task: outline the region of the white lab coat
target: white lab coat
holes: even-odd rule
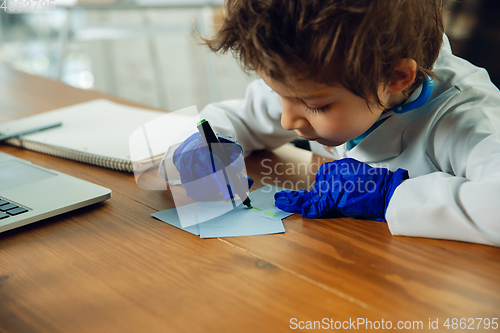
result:
[[[448,40],[445,35],[440,55],[435,64],[434,88],[430,99],[424,106],[400,115],[394,114],[353,148],[347,151],[345,144],[331,148],[312,142],[311,147],[314,153],[336,159],[350,157],[374,166],[384,166],[394,170],[401,168],[408,170],[410,177],[397,188],[387,209],[386,217],[391,234],[398,235],[446,239],[500,246],[500,92],[490,81],[487,72],[452,54]],[[294,131],[286,131],[280,126],[281,108],[279,98],[261,79],[250,84],[244,100],[233,100],[210,104],[202,110],[201,116],[209,120],[219,134],[233,136],[243,147],[246,154],[258,149],[273,149],[297,137]]]

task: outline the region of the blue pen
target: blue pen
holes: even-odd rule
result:
[[[37,127],[20,131],[13,133],[8,134],[0,135],[0,142],[13,137],[16,137],[24,135],[29,134],[47,129],[63,125],[62,124],[62,122],[57,122],[53,123]]]
[[[210,153],[217,155],[225,166],[229,166],[231,162],[229,158],[226,155],[219,140],[213,131],[209,123],[204,119],[197,124],[198,130],[203,137],[207,143]],[[236,193],[240,198],[245,206],[249,208],[253,208],[250,199],[245,191],[242,183],[239,177],[236,173],[232,168],[223,168],[222,170],[224,175],[230,197],[232,198],[234,197],[233,192],[230,185],[227,173],[229,173],[229,177],[233,180],[233,188]],[[215,173],[215,165],[213,165],[214,171]],[[233,206],[235,206],[234,201],[233,202]]]

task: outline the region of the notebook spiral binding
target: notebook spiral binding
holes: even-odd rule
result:
[[[124,160],[83,152],[54,145],[46,144],[18,138],[12,138],[5,141],[9,144],[18,147],[41,153],[71,160],[97,166],[115,170],[133,173],[133,167],[132,162],[128,160]]]

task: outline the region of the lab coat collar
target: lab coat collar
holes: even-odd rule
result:
[[[383,113],[378,121],[389,117],[374,130],[367,135],[364,139],[351,149],[347,151],[347,144],[343,145],[346,156],[368,163],[380,162],[400,155],[402,151],[402,137],[405,129],[418,114],[420,108],[428,102],[433,91],[433,82],[429,76],[424,84],[414,91],[405,105],[409,105],[401,112],[394,112],[394,108]]]
[[[393,115],[372,132],[357,145],[350,150],[345,152],[346,156],[367,163],[371,163],[380,162],[390,158],[393,158],[401,154],[402,148],[402,139],[403,133],[407,125],[407,121],[400,121],[404,118],[413,118],[414,116],[410,114],[404,114],[402,115]]]

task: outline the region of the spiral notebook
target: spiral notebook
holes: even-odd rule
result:
[[[155,111],[133,107],[117,103],[104,99],[98,99],[23,118],[0,125],[0,134],[7,134],[58,121],[62,121],[62,126],[22,136],[18,138],[12,138],[5,141],[9,144],[42,153],[98,166],[122,171],[133,172],[133,167],[129,147],[129,139],[132,133],[143,124],[166,114],[165,112]]]

